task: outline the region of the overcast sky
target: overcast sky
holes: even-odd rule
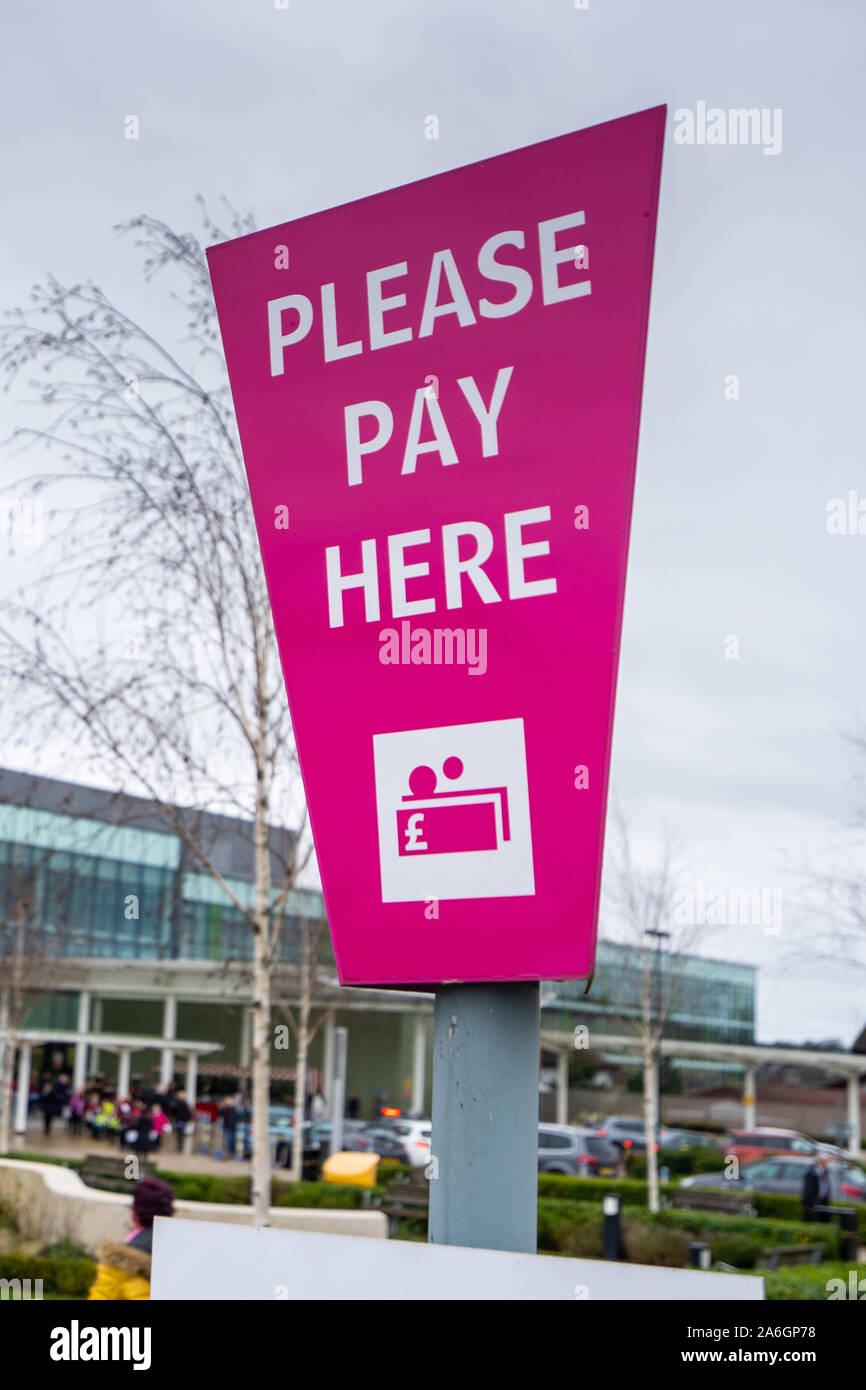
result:
[[[783,931],[770,937],[760,926],[719,928],[705,946],[709,954],[759,963],[759,1039],[853,1038],[866,1021],[866,977],[787,963],[797,916],[796,891],[783,866],[831,846],[850,808],[853,765],[844,737],[864,716],[866,536],[827,534],[826,502],[866,488],[862,435],[864,270],[863,95],[866,12],[861,4],[750,0],[696,5],[693,0],[590,0],[586,10],[567,0],[416,0],[415,4],[333,0],[194,0],[92,1],[83,7],[48,4],[6,12],[0,70],[5,123],[0,307],[16,305],[48,270],[71,281],[90,276],[135,312],[154,313],[132,250],[111,228],[141,211],[197,231],[196,193],[251,211],[263,227],[665,101],[669,106],[614,747],[612,792],[639,807],[647,839],[662,817],[686,836],[691,869],[683,884],[785,891]],[[756,145],[676,144],[674,112],[709,107],[777,110],[773,154]],[[23,571],[3,539],[1,578],[7,590]],[[17,417],[7,397],[0,423],[5,434]],[[140,139],[123,138],[129,115],[139,119]],[[425,139],[427,116],[438,116],[439,139]],[[725,399],[725,381],[738,377],[739,399]],[[725,659],[726,638],[738,638],[739,658]]]

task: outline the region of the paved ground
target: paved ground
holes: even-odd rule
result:
[[[43,1135],[41,1121],[29,1128],[26,1135],[15,1135],[9,1152],[13,1157],[16,1150],[30,1154],[43,1154],[47,1156],[82,1159],[89,1153],[118,1154],[126,1151],[104,1140],[94,1141],[89,1135],[75,1137],[68,1134],[62,1121],[55,1124],[49,1137]],[[251,1163],[232,1159],[217,1160],[212,1155],[197,1153],[188,1156],[176,1153],[173,1138],[169,1138],[152,1156],[159,1167],[168,1171],[185,1172],[249,1175]]]

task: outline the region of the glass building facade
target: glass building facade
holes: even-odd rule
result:
[[[684,954],[647,952],[629,945],[603,940],[598,943],[595,978],[588,994],[584,982],[559,982],[548,987],[556,996],[546,1004],[545,1026],[570,1030],[580,1023],[589,1026],[591,1036],[632,1036],[641,1018],[641,993],[645,969],[649,969],[653,1000],[661,997],[664,1039],[754,1044],[755,1038],[756,968],[751,965]],[[737,1076],[740,1070],[728,1064],[676,1058],[672,1064],[675,1069],[691,1075],[690,1086],[720,1084]],[[622,1066],[636,1066],[634,1054],[604,1054],[608,1060]]]
[[[38,955],[70,960],[70,985],[60,984],[37,1002],[33,1020],[43,1027],[74,1028],[79,994],[99,978],[103,1027],[123,1031],[134,1026],[150,1035],[161,1031],[161,999],[137,997],[135,984],[148,964],[176,967],[164,973],[165,991],[179,995],[180,1026],[188,1037],[220,1042],[226,1064],[242,1064],[240,1011],[228,989],[224,1000],[187,988],[188,965],[242,965],[252,959],[252,933],[241,909],[254,906],[252,827],[249,822],[195,811],[178,813],[195,820],[195,842],[203,845],[229,891],[196,858],[164,812],[140,799],[0,769],[0,957],[16,950],[16,933],[26,932]],[[754,1042],[756,973],[752,966],[664,952],[661,961],[667,1006],[664,1037],[715,1042]],[[624,1036],[639,1021],[643,951],[603,940],[598,945],[596,974],[588,995],[584,981],[543,983],[543,1028],[570,1031],[578,1024],[588,1024],[592,1035]],[[412,1081],[414,1006],[357,989],[345,992],[353,1041],[351,1086],[402,1096]],[[276,962],[290,966],[297,959],[298,922],[325,918],[322,894],[305,890],[288,894]],[[673,1064],[696,1084],[714,1085],[737,1075],[729,1065],[681,1060]],[[272,830],[273,881],[278,882],[290,832]],[[321,936],[321,959],[331,980],[336,973],[328,930]],[[634,1069],[636,1057],[622,1049],[622,1055],[604,1054],[601,1060]],[[321,1065],[322,1034],[313,1042],[312,1065]],[[136,963],[126,991],[123,962]]]
[[[246,919],[232,898],[211,874],[189,871],[180,835],[78,815],[0,803],[0,920],[6,933],[13,933],[18,919],[44,955],[96,959],[243,961],[252,959],[252,935]],[[289,894],[277,958],[286,964],[293,959],[293,930],[302,911],[316,918],[324,913],[321,894],[306,891]],[[253,887],[250,878],[224,873],[224,882],[245,908],[253,907]]]

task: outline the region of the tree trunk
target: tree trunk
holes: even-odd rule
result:
[[[271,1188],[270,1146],[268,1117],[270,1093],[271,1001],[269,908],[270,904],[270,851],[267,812],[267,790],[261,761],[256,771],[258,779],[254,833],[255,871],[255,908],[256,928],[253,934],[253,1021],[251,1053],[253,1128],[252,1159],[252,1191],[253,1221],[256,1226],[268,1226],[270,1218]]]
[[[251,1055],[253,1126],[252,1161],[252,1197],[254,1221],[255,1226],[268,1226],[271,1198],[271,1180],[269,1126],[268,1122],[270,1077],[270,977],[263,958],[265,945],[261,933],[257,932],[254,939],[253,1020]]]
[[[10,1147],[12,1091],[12,1076],[14,1065],[15,1047],[11,1038],[3,1037],[0,1041],[0,1153],[8,1152]],[[0,996],[0,1031],[9,1029],[10,1019],[9,992],[5,989]]]
[[[309,1022],[311,1009],[310,988],[310,971],[308,935],[305,922],[302,926],[299,957],[299,973],[300,995],[298,1007],[298,1028],[295,1088],[295,1106],[294,1137],[290,1177],[293,1182],[301,1181],[303,1171],[303,1125],[306,1115],[307,1063],[309,1044]]]
[[[14,1065],[14,1046],[10,1041],[2,1040],[0,1044],[0,1153],[9,1152],[11,1137],[12,1082],[12,1073]]]
[[[654,1066],[654,1048],[652,1036],[645,1033],[643,1044],[644,1118],[646,1142],[646,1159],[648,1207],[650,1212],[657,1212],[659,1208],[658,1157],[656,1148],[658,1129],[656,1110],[657,1093]]]

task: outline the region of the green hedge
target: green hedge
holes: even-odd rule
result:
[[[545,1198],[578,1201],[600,1201],[605,1194],[615,1194],[633,1205],[646,1205],[646,1182],[633,1179],[611,1179],[583,1178],[552,1174],[539,1174],[538,1183],[539,1200]],[[671,1195],[675,1189],[675,1184],[660,1184],[661,1195]]]
[[[176,1200],[245,1205],[250,1204],[251,1182],[249,1175],[240,1174],[236,1175],[185,1173],[157,1170],[157,1176],[172,1187]]]
[[[839,1289],[828,1290],[827,1286],[831,1279],[842,1279],[844,1300],[850,1299],[850,1288],[849,1277],[852,1271],[856,1272],[858,1281],[864,1280],[864,1288],[857,1293],[860,1300],[866,1299],[866,1264],[852,1265],[834,1261],[815,1266],[799,1266],[764,1272],[766,1300],[792,1300],[829,1301],[832,1293],[839,1297]]]
[[[839,1256],[842,1234],[836,1226],[732,1216],[722,1214],[667,1210],[651,1215],[644,1206],[626,1206],[622,1208],[623,1236],[627,1257],[635,1262],[684,1265],[687,1260],[689,1242],[695,1238],[710,1244],[713,1263],[729,1263],[740,1269],[754,1269],[765,1248],[778,1245],[822,1244],[826,1260]],[[544,1198],[539,1201],[538,1228],[538,1246],[540,1250],[586,1257],[599,1257],[602,1250],[602,1217],[598,1204]]]
[[[540,1173],[538,1183],[539,1197],[583,1202],[598,1201],[607,1193],[619,1195],[623,1201],[633,1205],[646,1205],[646,1183],[635,1179],[608,1180],[593,1178],[582,1178]],[[799,1198],[775,1194],[751,1192],[750,1196],[758,1217],[787,1221],[800,1222],[802,1213]],[[860,1242],[866,1243],[866,1202],[853,1208],[857,1213]],[[661,1197],[672,1202],[677,1187],[675,1183],[662,1183],[659,1188]]]
[[[355,1209],[381,1199],[384,1195],[384,1187],[365,1188],[329,1183],[302,1182],[289,1185],[284,1184],[274,1185],[273,1204],[278,1207],[330,1208]]]
[[[382,1195],[385,1190],[381,1187],[371,1189],[321,1182],[301,1182],[293,1184],[275,1180],[272,1185],[272,1205],[279,1207],[337,1208],[352,1208],[359,1207]],[[188,1174],[160,1171],[158,1176],[171,1184],[177,1201],[197,1201],[224,1204],[248,1205],[250,1201],[250,1178],[244,1175]]]
[[[706,1241],[710,1245],[713,1261],[731,1264],[740,1269],[754,1269],[764,1248],[773,1246],[806,1244],[819,1244],[824,1246],[824,1259],[838,1258],[841,1249],[842,1233],[836,1225],[774,1220],[758,1217],[752,1218],[694,1211],[668,1210],[653,1214],[643,1212],[644,1223],[654,1228],[683,1230],[692,1237]]]
[[[85,1298],[96,1275],[96,1263],[82,1258],[73,1259],[43,1256],[0,1255],[0,1279],[43,1280],[43,1293],[52,1293],[74,1298]]]
[[[718,1171],[723,1167],[723,1156],[701,1146],[682,1150],[660,1150],[657,1155],[659,1167],[666,1166],[672,1176],[681,1176]],[[646,1180],[647,1156],[641,1153],[629,1157],[627,1165],[627,1174],[629,1178]]]
[[[802,1206],[799,1198],[777,1194],[751,1192],[750,1196],[759,1217],[787,1221],[800,1222],[802,1218]],[[866,1203],[857,1205],[845,1203],[839,1205],[856,1211],[859,1235],[861,1242],[866,1242]],[[820,1230],[821,1223],[816,1223],[812,1229]]]

